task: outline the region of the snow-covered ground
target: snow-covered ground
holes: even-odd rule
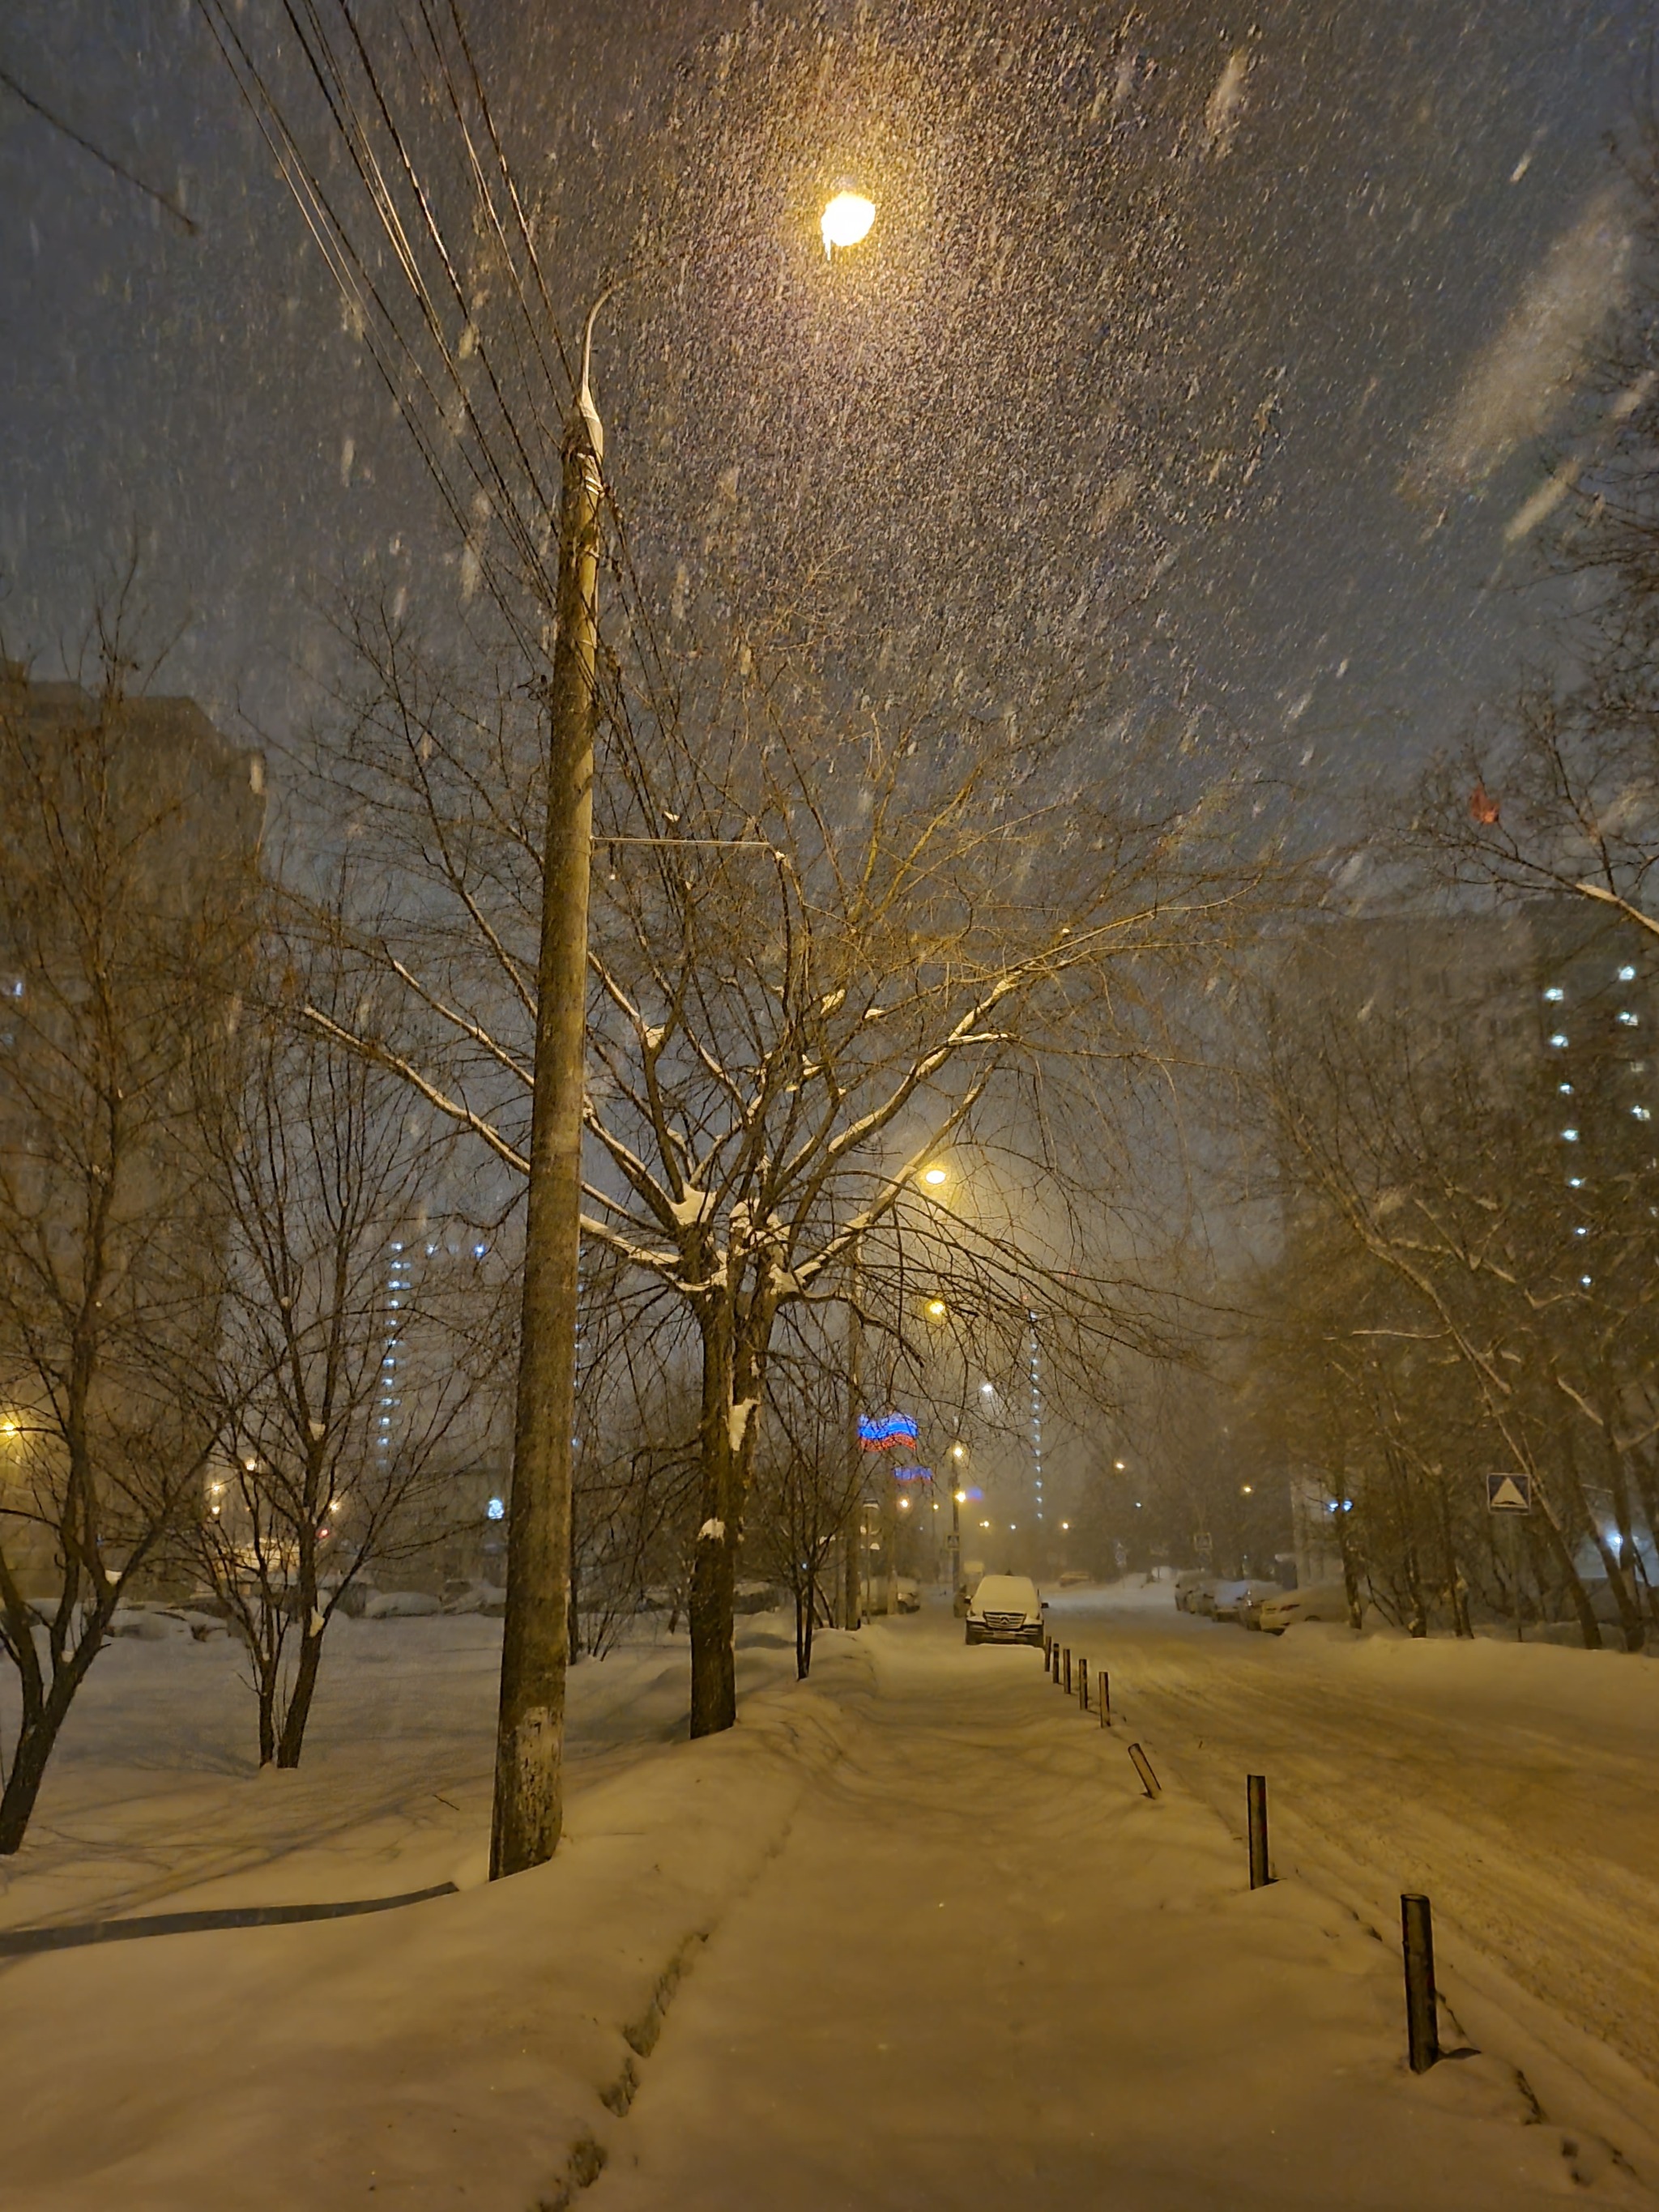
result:
[[[551,1866],[505,1885],[482,1883],[497,1631],[475,1620],[345,1624],[305,1768],[288,1778],[247,1771],[247,1719],[223,1645],[121,1646],[100,1660],[28,1849],[1,1877],[0,1919],[15,1927],[147,1910],[373,1896],[456,1879],[461,1893],[356,1920],[166,1936],[0,1961],[0,2074],[9,2090],[0,2205],[58,2212],[453,2205],[724,2211],[1109,2204],[1118,2212],[1275,2207],[1518,2212],[1553,2204],[1653,2205],[1659,2150],[1649,2034],[1659,2013],[1638,1834],[1655,1835],[1659,1778],[1645,1777],[1659,1668],[1570,1653],[1413,1648],[1303,1629],[1278,1644],[1172,1616],[1167,1593],[1079,1593],[1055,1607],[1072,1644],[1112,1668],[1115,1698],[1165,1778],[1159,1802],[1142,1797],[1123,1748],[1048,1683],[1034,1652],[966,1648],[940,1612],[824,1639],[811,1685],[795,1686],[781,1623],[745,1624],[743,1722],[728,1737],[684,1744],[684,1645],[641,1646],[576,1671],[568,1841]],[[1451,2040],[1481,2046],[1416,2080],[1404,2069],[1396,1896],[1419,1883],[1435,1896]],[[1252,1895],[1237,1836],[1246,1767],[1270,1774],[1279,1883]],[[1474,1911],[1513,1870],[1519,1902]],[[1618,1960],[1607,1924],[1630,1916]]]

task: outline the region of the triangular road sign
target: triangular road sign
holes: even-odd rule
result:
[[[1502,1474],[1487,1475],[1488,1508],[1492,1512],[1528,1513],[1532,1510],[1530,1475]]]

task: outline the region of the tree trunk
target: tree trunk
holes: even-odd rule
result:
[[[726,1522],[731,1492],[732,1438],[732,1315],[729,1301],[722,1296],[702,1316],[702,1371],[700,1452],[699,1528],[694,1543],[689,1621],[691,1649],[690,1735],[694,1739],[724,1730],[736,1723],[735,1680],[732,1644],[734,1557]]]
[[[55,1672],[46,1695],[33,1716],[25,1721],[20,1731],[3,1792],[0,1794],[0,1857],[15,1855],[24,1840],[46,1768],[70,1705],[100,1641],[108,1616],[106,1612],[83,1632],[70,1663]]]
[[[293,1769],[299,1764],[319,1671],[323,1633],[313,1610],[303,1626],[298,1664],[277,1746],[276,1763],[280,1769]]]
[[[1563,1575],[1565,1584],[1577,1618],[1585,1649],[1603,1649],[1603,1640],[1599,1623],[1595,1620],[1593,1605],[1574,1565],[1571,1550],[1547,1496],[1541,1493],[1538,1476],[1534,1474],[1534,1492],[1540,1495],[1542,1525],[1547,1533],[1547,1541]]]

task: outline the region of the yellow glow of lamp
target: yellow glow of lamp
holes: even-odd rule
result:
[[[861,242],[870,233],[876,213],[874,204],[864,195],[848,190],[837,192],[828,203],[822,214],[820,226],[827,257],[832,257],[835,250],[849,248]]]
[[[926,1311],[928,1318],[936,1322],[941,1321],[947,1316],[948,1309],[945,1301],[936,1297],[927,1302]]]
[[[923,1170],[921,1180],[925,1185],[935,1188],[943,1187],[948,1180],[948,1170],[938,1164],[934,1164]]]

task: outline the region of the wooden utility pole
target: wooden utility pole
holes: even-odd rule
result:
[[[491,1879],[536,1867],[553,1856],[562,1829],[562,1754],[568,1646],[569,1570],[589,881],[591,861],[598,574],[603,430],[588,388],[586,358],[593,318],[589,316],[580,392],[567,422],[564,441],[557,585],[558,626],[548,694],[549,773],[520,1340],[490,1859]]]

